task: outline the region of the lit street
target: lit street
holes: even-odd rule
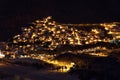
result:
[[[47,70],[46,69],[38,70],[34,68],[30,67],[20,66],[21,65],[6,64],[1,63],[0,66],[0,75],[5,75],[7,76],[2,78],[6,80],[8,79],[11,80],[74,80],[72,79],[78,80],[78,79],[65,73],[56,72]]]

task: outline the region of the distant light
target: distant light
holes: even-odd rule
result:
[[[0,58],[4,58],[5,56],[0,50]]]

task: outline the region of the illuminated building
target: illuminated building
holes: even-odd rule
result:
[[[17,35],[13,37],[13,43],[18,44],[22,43],[23,45],[19,46],[20,49],[23,49],[24,52],[29,50],[33,50],[37,51],[41,47],[45,50],[53,50],[58,47],[58,46],[67,44],[72,45],[81,45],[93,43],[102,42],[110,42],[110,40],[111,39],[107,38],[105,31],[108,30],[109,30],[108,34],[112,35],[116,32],[112,32],[111,30],[115,25],[115,23],[107,24],[77,24],[79,25],[71,24],[59,24],[52,20],[51,17],[47,17],[42,20],[35,20],[37,21],[33,22],[34,26],[30,26],[24,27],[22,29],[22,34]],[[87,26],[90,30],[91,31],[86,31],[78,28],[74,26],[79,26],[77,27],[83,26]],[[93,28],[91,27],[88,26],[93,26]],[[24,45],[25,43],[27,45]],[[101,27],[96,27],[99,26]]]

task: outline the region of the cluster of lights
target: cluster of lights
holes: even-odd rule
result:
[[[80,39],[77,29],[71,28],[68,29],[68,26],[56,25],[58,24],[54,21],[51,21],[51,17],[48,17],[43,20],[36,20],[36,22],[34,22],[34,25],[36,26],[32,26],[25,28],[21,29],[23,30],[23,33],[20,35],[18,35],[14,36],[13,44],[14,43],[31,43],[36,44],[34,43],[39,42],[39,46],[46,47],[47,50],[52,50],[56,48],[56,47],[60,45],[67,44],[67,43],[69,44],[80,45],[81,43],[80,44]],[[26,47],[31,47],[31,45],[27,45]]]
[[[34,26],[31,26],[22,28],[22,32],[23,31],[21,35],[17,35],[13,37],[13,43],[17,43],[15,44],[22,43],[28,43],[27,45],[21,46],[20,47],[24,49],[30,50],[34,50],[39,48],[40,47],[44,48],[46,50],[53,50],[60,45],[68,44],[73,45],[80,45],[94,43],[102,41],[105,42],[110,42],[110,39],[106,38],[102,39],[101,40],[100,35],[104,35],[104,31],[103,33],[102,30],[98,29],[99,28],[91,29],[91,32],[84,31],[82,30],[78,30],[77,28],[71,27],[65,25],[59,24],[52,20],[51,21],[51,17],[48,17],[42,20],[35,20],[37,21],[33,22]],[[101,24],[99,25],[106,26],[105,24]],[[107,27],[104,28],[107,29],[109,28],[107,24]],[[113,25],[110,25],[110,29],[111,27]],[[36,44],[38,45],[35,45]]]

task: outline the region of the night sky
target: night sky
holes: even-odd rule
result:
[[[119,0],[77,0],[79,1],[75,0],[0,0],[0,37],[0,41],[5,41],[9,39],[13,36],[20,33],[21,29],[20,28],[25,26],[29,23],[35,20],[40,18],[40,19],[47,16],[53,16],[53,19],[58,22],[63,23],[96,23],[105,22],[120,21],[120,11],[119,4],[120,6]]]

